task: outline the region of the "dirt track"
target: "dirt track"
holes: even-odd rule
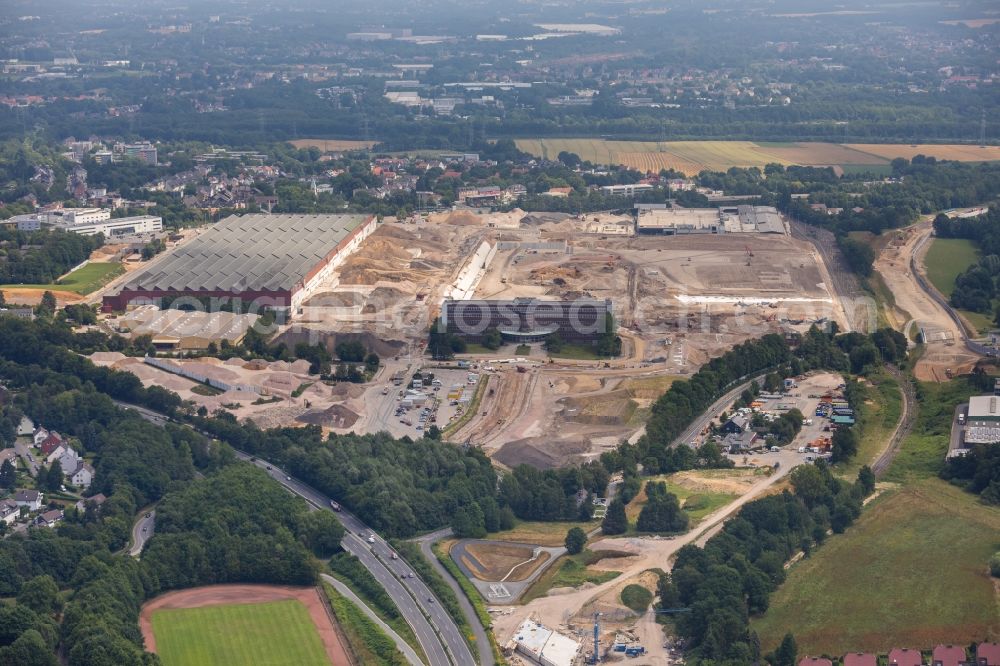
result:
[[[918,326],[927,333],[926,350],[914,369],[915,376],[922,381],[945,381],[947,377],[945,370],[951,368],[957,374],[971,370],[977,359],[975,355],[967,351],[962,343],[963,335],[946,311],[921,288],[911,270],[911,259],[915,259],[918,268],[924,272],[924,255],[929,244],[921,242],[933,231],[929,217],[918,223],[899,232],[901,239],[890,242],[877,258],[875,268],[893,295],[896,304],[886,307],[886,315],[893,327],[909,335],[911,326]]]
[[[327,654],[333,666],[351,666],[352,662],[337,627],[329,614],[317,588],[304,588],[284,586],[254,585],[214,585],[170,592],[162,595],[145,604],[141,609],[139,623],[147,650],[156,653],[156,643],[152,628],[152,614],[159,609],[178,609],[235,604],[250,604],[293,599],[305,605],[319,634]]]

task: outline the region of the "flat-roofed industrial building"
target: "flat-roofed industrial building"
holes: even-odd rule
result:
[[[152,344],[159,350],[204,350],[212,343],[220,346],[224,341],[233,346],[240,344],[250,328],[259,318],[254,314],[239,314],[223,311],[209,312],[172,309],[162,310],[149,304],[132,309],[116,321],[118,332],[133,338],[142,335],[150,335]]]
[[[489,329],[496,327],[505,341],[516,343],[527,343],[544,341],[548,336],[557,333],[562,340],[572,343],[595,343],[606,331],[607,316],[613,313],[611,300],[579,299],[560,301],[541,300],[532,298],[519,298],[512,300],[444,300],[441,312],[441,325],[447,333],[459,336],[468,342],[481,343]]]
[[[123,310],[131,306],[147,304],[160,304],[161,299],[187,298],[205,303],[209,299],[238,300],[256,307],[295,313],[312,289],[328,277],[375,229],[375,217],[370,215],[344,215],[251,214],[229,217],[149,267],[134,274],[117,293],[104,296],[103,307],[105,311]]]
[[[637,204],[635,208],[635,232],[639,235],[723,234],[728,233],[760,233],[787,234],[787,229],[779,213],[774,207],[743,205],[719,208],[668,208],[663,204]]]

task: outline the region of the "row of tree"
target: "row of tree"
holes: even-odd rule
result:
[[[750,627],[749,618],[767,611],[770,595],[785,579],[784,563],[799,551],[807,553],[824,542],[828,532],[841,533],[860,515],[863,499],[874,491],[874,476],[869,468],[863,468],[855,484],[845,483],[833,475],[825,463],[797,467],[790,475],[794,491],[766,497],[749,503],[701,548],[689,544],[679,551],[671,574],[661,577],[659,608],[674,613],[677,631],[688,640],[687,662],[698,664],[741,664],[760,663],[763,657],[776,664],[776,655],[762,656],[759,638]]]

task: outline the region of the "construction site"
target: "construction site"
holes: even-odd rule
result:
[[[327,385],[306,373],[291,371],[280,390],[267,384],[278,380],[242,375],[266,372],[201,358],[205,377],[218,375],[221,382],[262,387],[262,392],[217,392],[177,373],[125,359],[104,360],[138,374],[145,382],[161,381],[209,410],[223,406],[262,425],[319,424],[333,432],[388,430],[397,435],[418,435],[396,412],[399,398],[390,378],[426,365],[427,333],[445,301],[513,301],[517,299],[610,301],[623,351],[617,358],[601,359],[584,348],[565,354],[547,353],[540,341],[507,344],[494,351],[475,346],[464,359],[480,366],[485,380],[468,413],[447,415],[447,440],[480,446],[501,465],[531,464],[552,468],[592,458],[639,433],[652,405],[674,379],[694,373],[704,362],[743,341],[771,332],[806,331],[810,325],[834,321],[850,329],[823,260],[811,244],[784,234],[728,234],[636,235],[629,230],[629,216],[598,214],[525,213],[516,209],[507,213],[482,214],[461,210],[382,223],[313,284],[289,322],[282,325],[272,342],[320,342],[332,350],[340,340],[358,340],[381,357],[384,366],[368,385]]]

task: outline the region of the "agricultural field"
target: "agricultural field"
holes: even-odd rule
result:
[[[123,273],[124,269],[120,263],[106,262],[92,262],[66,275],[56,283],[48,284],[16,285],[0,285],[0,289],[22,289],[62,291],[85,295],[95,291]]]
[[[230,666],[258,664],[314,666],[329,666],[330,662],[306,607],[298,601],[290,599],[265,603],[224,605],[193,608],[158,610],[152,614],[153,631],[156,638],[156,650],[164,666]]]
[[[373,141],[328,139],[322,139],[305,138],[288,141],[295,147],[300,149],[315,147],[325,152],[345,151],[366,149],[374,146],[377,142]]]
[[[1000,146],[957,145],[953,144],[846,144],[847,148],[889,159],[900,157],[910,159],[919,154],[947,160],[979,162],[1000,160]]]
[[[962,161],[985,161],[1000,160],[1000,147],[985,147],[958,145],[841,144],[817,142],[802,142],[696,141],[659,142],[647,141],[612,141],[601,139],[520,139],[515,142],[521,150],[548,159],[556,159],[560,151],[574,152],[585,160],[601,164],[620,164],[644,171],[672,168],[691,176],[703,170],[724,171],[731,167],[763,166],[769,163],[779,163],[785,165],[832,166],[853,172],[888,172],[891,159],[902,156],[908,158],[921,154]]]
[[[772,596],[769,610],[751,625],[760,635],[763,651],[773,649],[790,630],[795,636],[801,654],[842,654],[855,650],[885,652],[896,645],[927,649],[938,643],[966,644],[975,640],[1000,639],[1000,618],[994,586],[986,566],[990,556],[1000,548],[1000,509],[981,505],[976,497],[937,479],[929,478],[914,482],[875,500],[846,534],[831,537],[809,557],[792,566],[787,579]]]

